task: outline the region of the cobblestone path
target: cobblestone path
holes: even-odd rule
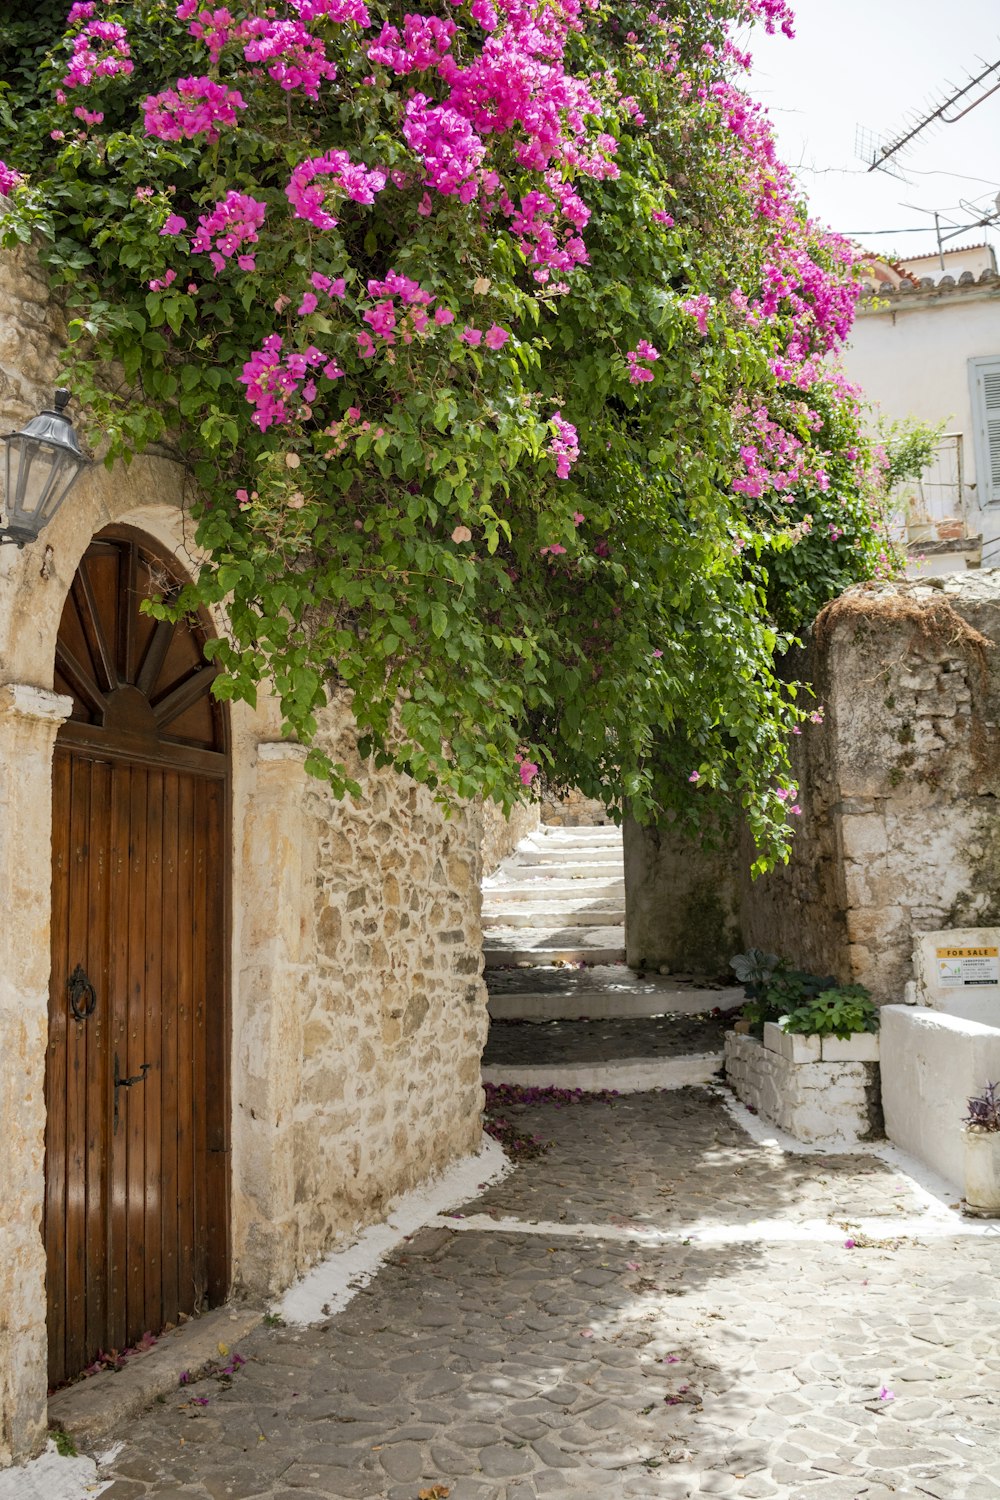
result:
[[[351,1500],[355,1497],[416,1500],[422,1491],[451,1500],[619,1500],[720,1496],[862,1500],[1000,1500],[1000,1234],[951,1216],[889,1162],[874,1156],[785,1155],[745,1135],[716,1095],[690,1089],[566,1105],[516,1105],[507,1114],[521,1129],[555,1143],[544,1157],[528,1161],[435,1232],[423,1232],[340,1314],[311,1329],[261,1329],[240,1347],[248,1361],[227,1389],[210,1378],[180,1390],[137,1422],[102,1477],[115,1479],[100,1500]],[[878,1221],[878,1233],[853,1227],[866,1218]]]

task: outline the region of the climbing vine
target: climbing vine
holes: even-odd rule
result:
[[[5,241],[34,239],[71,316],[70,378],[111,463],[158,444],[186,465],[195,483],[199,541],[212,558],[180,606],[226,598],[232,635],[214,643],[220,695],[251,699],[262,680],[276,688],[289,731],[311,743],[328,692],[349,692],[362,751],[449,795],[527,796],[539,770],[645,818],[671,814],[693,829],[716,818],[721,802],[743,804],[764,865],[784,854],[789,826],[788,737],[809,714],[774,669],[790,635],[847,583],[891,565],[878,529],[879,462],[862,435],[856,401],[828,362],[850,328],[855,295],[850,247],[810,222],[775,151],[767,120],[739,87],[749,24],[792,30],[784,0],[646,0],[428,0],[412,11],[384,0],[277,0],[277,4],[77,0],[30,93],[12,76],[0,104]],[[308,763],[340,792],[358,790],[315,743]]]

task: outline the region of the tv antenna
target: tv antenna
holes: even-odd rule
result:
[[[935,107],[922,115],[912,116],[904,129],[884,145],[873,141],[864,152],[863,159],[868,160],[868,171],[889,170],[887,164],[903,151],[924,131],[935,125],[957,123],[1000,89],[1000,59],[988,65],[979,57],[983,70],[976,75],[971,76],[959,87],[955,88]],[[892,175],[899,175],[897,168]]]
[[[995,196],[993,208],[984,215],[982,208],[972,203],[960,199],[960,206],[965,213],[979,216],[971,223],[955,227],[953,223],[948,224],[949,233],[942,232],[942,216],[939,212],[925,209],[918,205],[902,204],[916,212],[932,214],[934,223],[940,267],[943,273],[946,269],[944,258],[944,247],[946,242],[966,233],[972,229],[988,227],[997,223],[1000,218],[1000,192]]]

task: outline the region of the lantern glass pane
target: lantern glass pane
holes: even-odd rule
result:
[[[8,525],[14,530],[35,535],[53,518],[80,466],[74,456],[65,449],[16,434],[7,441],[7,477],[6,497]]]

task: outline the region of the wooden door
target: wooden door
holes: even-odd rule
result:
[[[136,536],[116,532],[95,540],[84,557],[64,608],[57,644],[55,686],[75,700],[72,716],[59,732],[54,762],[52,942],[47,1102],[45,1233],[51,1385],[70,1379],[98,1358],[224,1298],[228,1287],[228,1060],[226,876],[228,773],[223,709],[209,696],[213,670],[203,659],[204,626],[196,621],[172,625],[141,614],[141,600],[177,587],[170,564]]]

